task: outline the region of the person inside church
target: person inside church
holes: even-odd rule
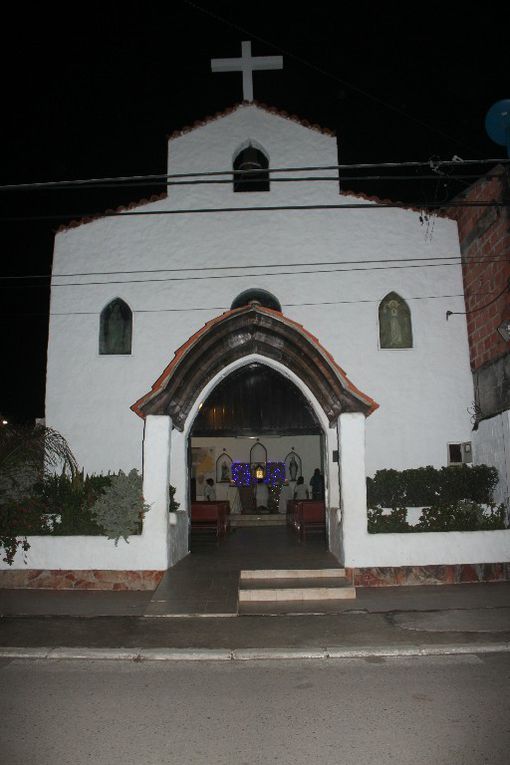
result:
[[[324,478],[319,468],[316,468],[312,477],[310,480],[310,484],[312,493],[312,500],[322,500],[324,497]]]
[[[255,502],[257,511],[262,512],[266,512],[268,508],[269,496],[269,491],[267,485],[261,477],[257,482],[255,489]]]
[[[294,500],[300,501],[309,499],[309,494],[308,489],[305,485],[303,476],[300,476],[297,480],[297,482],[294,493]]]
[[[206,485],[204,491],[204,497],[206,501],[212,502],[216,502],[216,493],[214,481],[211,477],[206,480]]]

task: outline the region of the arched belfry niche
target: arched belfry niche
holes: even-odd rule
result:
[[[254,356],[276,362],[284,366],[300,379],[321,407],[330,425],[334,425],[341,413],[357,412],[368,415],[378,407],[374,401],[355,387],[319,342],[300,325],[275,310],[253,303],[227,312],[209,322],[177,350],[174,358],[154,384],[152,390],[134,404],[131,409],[144,419],[147,415],[167,415],[178,430],[183,431],[188,416],[195,402],[210,381],[217,377],[228,366],[246,357]]]

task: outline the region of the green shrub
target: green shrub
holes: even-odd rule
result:
[[[46,523],[41,533],[57,535],[102,535],[102,530],[92,516],[91,508],[111,482],[111,476],[85,476],[82,471],[70,478],[66,475],[50,476],[35,485],[34,494],[41,501],[43,508],[42,512],[47,515],[54,515],[59,517],[59,521],[50,527]]]
[[[0,548],[3,552],[3,561],[12,565],[17,549],[20,548],[25,552],[31,548],[26,536],[39,533],[41,526],[41,509],[37,500],[31,498],[19,503],[14,500],[4,501],[0,506]]]
[[[110,478],[110,484],[91,508],[91,514],[96,523],[101,527],[108,538],[115,540],[116,546],[121,536],[128,543],[127,536],[141,533],[143,516],[151,507],[144,502],[142,491],[142,478],[134,468],[127,476],[121,471]]]
[[[384,533],[407,532],[414,530],[407,522],[407,508],[396,508],[388,514],[383,514],[383,510],[380,506],[372,509],[368,508],[368,533]]]
[[[424,509],[418,523],[413,529],[417,531],[460,531],[505,529],[505,508],[504,503],[498,507],[490,505],[488,516],[480,504],[464,498],[455,503],[443,504]]]
[[[367,477],[368,533],[492,530],[505,528],[505,505],[496,506],[493,502],[493,493],[498,481],[498,474],[495,468],[484,465],[471,466],[463,465],[436,469],[430,466],[402,471],[390,470],[378,470],[373,479]],[[409,526],[406,517],[406,508],[425,506],[417,526]],[[391,513],[383,515],[383,508],[391,508]]]
[[[493,500],[493,493],[498,481],[497,469],[486,465],[467,466],[463,465],[436,469],[430,466],[400,471],[390,469],[377,471],[373,478],[367,478],[367,495],[369,508],[378,506],[390,508],[433,505],[456,502],[465,499],[484,504],[491,504]]]
[[[180,503],[176,502],[175,497],[176,489],[173,485],[169,485],[169,512],[173,512],[177,511],[180,505]]]

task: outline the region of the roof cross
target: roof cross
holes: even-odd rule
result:
[[[214,72],[220,72],[241,71],[243,75],[243,100],[248,101],[253,101],[253,71],[258,70],[270,70],[283,68],[283,56],[266,56],[252,57],[251,52],[251,41],[242,41],[242,49],[241,58],[227,59],[211,59],[211,70]]]

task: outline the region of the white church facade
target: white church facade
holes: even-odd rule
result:
[[[71,541],[55,566],[46,561],[51,538],[32,548],[30,567],[162,571],[186,555],[194,449],[209,450],[215,467],[226,453],[230,462],[247,461],[256,436],[269,460],[288,465],[289,454],[298,454],[306,484],[317,466],[324,475],[329,548],[348,569],[499,563],[510,559],[506,532],[371,535],[367,534],[366,477],[382,469],[448,465],[449,445],[471,441],[470,405],[474,399],[465,319],[446,322],[446,311],[464,311],[457,223],[439,215],[429,236],[418,210],[383,203],[343,191],[336,138],[330,132],[256,103],[246,102],[171,136],[168,145],[168,193],[90,221],[69,225],[55,235],[47,371],[46,423],[66,436],[80,465],[89,473],[136,469],[143,471],[145,500],[151,504],[141,536],[115,547],[105,540]],[[249,372],[275,381],[261,396],[294,391],[312,425],[263,436],[240,427],[224,431],[217,435],[197,426],[216,391],[233,392],[230,383]],[[242,158],[259,164],[248,190],[243,189]],[[175,487],[180,512],[168,514],[169,484]],[[209,422],[216,416],[209,406]]]
[[[59,232],[55,241],[48,354],[46,423],[62,431],[73,446],[79,463],[91,472],[141,467],[143,420],[130,409],[152,386],[180,348],[207,323],[229,309],[236,297],[245,290],[262,289],[277,297],[284,316],[314,336],[359,389],[378,402],[378,410],[367,422],[367,475],[379,469],[447,464],[448,443],[470,441],[470,420],[467,410],[473,399],[465,321],[446,322],[446,310],[463,310],[461,268],[449,262],[460,255],[455,223],[445,218],[435,219],[433,238],[427,239],[418,210],[387,208],[338,191],[338,170],[320,171],[333,181],[314,182],[317,171],[292,171],[294,167],[334,167],[337,163],[336,138],[253,104],[241,104],[231,112],[169,139],[169,176],[228,171],[204,185],[170,185],[167,197],[126,211],[150,214],[106,217]],[[230,173],[237,154],[249,145],[259,148],[287,182],[272,174],[269,191],[235,193]],[[118,353],[101,350],[101,314],[119,299],[129,309],[130,345]],[[396,311],[409,311],[410,335],[406,342],[381,345],[380,307],[394,292]]]

